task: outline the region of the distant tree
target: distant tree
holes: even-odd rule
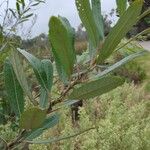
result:
[[[84,27],[82,23],[78,26],[76,33],[76,40],[79,41],[86,41],[87,39],[87,34],[85,30],[84,31]]]
[[[113,8],[110,13],[108,15],[106,14],[103,16],[104,20],[104,34],[106,35],[110,32],[111,28],[112,21],[113,20],[109,19],[109,15],[112,16],[113,16],[113,12],[114,14],[113,10]]]

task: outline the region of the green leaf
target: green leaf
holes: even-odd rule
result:
[[[22,20],[21,20],[17,23],[20,24],[29,20],[30,19],[24,19]]]
[[[17,49],[29,62],[33,69],[37,78],[37,79],[42,86],[43,88],[44,86],[46,90],[46,86],[44,81],[42,77],[43,72],[42,65],[41,61],[37,58],[26,51],[25,50]]]
[[[125,64],[132,60],[136,58],[144,55],[148,53],[147,51],[141,51],[136,53],[135,53],[128,56],[124,58],[116,63],[109,67],[105,70],[99,74],[94,77],[95,78],[99,78],[113,71],[114,71]]]
[[[53,82],[53,67],[51,61],[47,59],[45,59],[41,61],[43,70],[44,70],[45,74],[43,75],[46,86],[49,91],[51,90]]]
[[[7,43],[3,44],[0,48],[0,52],[3,52],[7,46],[9,44]]]
[[[46,117],[46,111],[42,110],[38,108],[34,108],[36,107],[32,108],[31,108],[27,110],[21,115],[20,122],[20,128],[28,130],[32,129],[36,129],[40,127],[41,127],[41,126],[43,123]]]
[[[80,18],[86,29],[89,37],[95,48],[96,48],[98,43],[99,43],[99,38],[97,33],[97,29],[94,18],[91,7],[90,8],[90,4],[89,0],[76,0],[75,3],[76,1],[76,5]]]
[[[24,92],[29,98],[33,103],[35,103],[33,99],[33,97],[31,91],[31,90],[28,85],[27,80],[25,76],[24,69],[23,71],[23,66],[21,62],[18,54],[17,51],[13,51],[10,58],[11,63],[13,67],[13,69],[17,78],[17,79],[19,82]]]
[[[86,133],[91,130],[92,130],[96,128],[88,128],[90,129],[86,129],[82,131],[80,131],[71,135],[57,137],[49,138],[45,140],[39,140],[27,141],[28,143],[33,144],[48,144],[60,141],[69,139],[80,135],[84,133]]]
[[[59,59],[55,59],[58,61],[55,61],[57,71],[61,80],[63,81],[64,85],[68,85],[69,81],[68,80],[68,76],[66,71],[65,71],[63,66]],[[63,22],[64,26],[68,26],[68,30],[67,28],[68,32],[69,35],[70,33],[70,36],[74,36],[70,38],[70,43],[71,41],[72,45],[74,45],[74,41],[75,35],[73,34],[75,34],[73,29],[71,29],[71,27],[67,19],[59,16],[59,17]],[[73,48],[73,53],[75,53],[74,50]],[[55,50],[51,50],[54,52],[55,52]],[[74,55],[76,58],[75,54]]]
[[[78,100],[67,100],[63,102],[62,106],[66,107],[69,106],[70,106],[80,101]]]
[[[31,9],[32,8],[28,8],[24,10],[24,14],[30,11]]]
[[[32,140],[37,137],[39,136],[46,130],[53,127],[58,124],[59,120],[59,115],[57,114],[55,114],[51,116],[47,118],[46,118],[43,124],[42,126],[41,124],[41,127],[37,129],[31,131],[26,134],[28,135],[25,135],[25,139],[28,140]]]
[[[36,6],[40,4],[38,1],[36,4],[35,2],[32,6],[31,4],[32,8],[34,6]]]
[[[40,108],[44,109],[48,108],[48,102],[49,102],[48,98],[49,96],[47,90],[46,90],[43,88],[41,88],[40,91],[40,99],[39,104]]]
[[[19,49],[17,50],[23,55],[24,55],[27,60],[28,60],[32,67],[36,76],[37,80],[38,80],[40,85],[41,85],[41,89],[40,102],[40,106],[42,109],[46,109],[48,104],[48,99],[49,93],[51,90],[53,82],[53,67],[51,61],[47,59],[45,59],[41,61],[37,58],[29,53],[23,50]]]
[[[104,24],[103,17],[101,13],[101,1],[99,0],[93,0],[91,1],[92,3],[92,11],[94,16],[95,22],[99,31],[98,34],[99,32],[100,40],[102,40],[104,39]]]
[[[100,41],[103,37],[101,30],[102,30],[101,27],[102,24],[100,19],[101,19],[100,9],[99,7],[101,6],[97,6],[96,2],[97,3],[101,3],[97,0],[95,0],[92,2],[93,10],[91,9],[89,0],[75,0],[77,9],[81,20],[83,24],[86,29],[91,47],[89,48],[91,57],[92,58],[94,57],[96,53],[96,49],[98,46]],[[100,34],[99,32],[100,30]]]
[[[117,5],[117,9],[120,16],[122,16],[125,11],[126,11],[127,7],[127,0],[116,0]]]
[[[23,0],[21,0],[21,3],[24,9],[25,6],[25,1]]]
[[[55,110],[59,110],[65,107],[66,107],[70,106],[78,102],[80,100],[67,100],[63,102],[58,104],[58,106],[56,106]]]
[[[61,66],[61,71],[63,68],[63,70],[69,78],[70,77],[73,71],[73,69],[76,57],[75,55],[74,42],[74,36],[75,36],[73,28],[72,28],[67,20],[67,19],[60,17],[56,17],[52,16],[50,20],[49,25],[50,30],[49,31],[49,38],[52,45],[52,50],[56,63],[56,65],[59,64],[59,66]],[[57,67],[58,70],[60,67]]]
[[[119,86],[123,84],[124,83],[124,79],[120,78],[121,77],[111,76],[105,76],[107,77],[103,77],[93,81],[83,84],[81,84],[81,86],[77,88],[74,88],[68,99],[88,99],[93,98],[97,96],[99,96],[114,89]]]
[[[18,49],[19,52],[28,60],[34,71],[37,79],[38,80],[40,85],[46,90],[49,90],[49,92],[52,86],[53,76],[53,71],[51,62],[48,60],[43,60],[42,62],[37,58],[26,51],[24,50]]]
[[[141,14],[138,19],[139,20],[140,20],[145,17],[149,15],[150,13],[150,8],[149,8]]]
[[[8,100],[11,107],[11,108],[16,115],[16,116],[20,117],[21,114],[24,110],[24,102],[23,91],[21,86],[18,81],[13,69],[13,67],[9,60],[7,58],[4,64],[4,72],[5,82],[5,86],[8,96]]]
[[[19,17],[21,14],[20,9],[20,5],[17,1],[16,3],[16,7]]]
[[[110,32],[106,39],[97,59],[97,63],[103,63],[103,61],[109,57],[113,52],[120,42],[125,36],[127,33],[132,27],[137,22],[139,14],[141,13],[142,6],[143,4],[143,0],[136,0],[136,1],[132,3],[132,4],[122,16],[117,23]]]
[[[59,75],[59,77],[62,81],[64,85],[68,85],[69,84],[68,77],[61,64],[57,58],[57,62],[55,62],[57,71]]]
[[[45,59],[40,62],[42,62],[42,66],[44,70],[45,74],[45,76],[43,75],[44,80],[47,88],[48,89],[48,91],[44,88],[41,88],[40,102],[39,103],[41,108],[45,109],[49,106],[48,105],[49,100],[48,102],[49,93],[47,92],[50,91],[51,90],[53,82],[53,67],[51,62],[49,61],[51,60]]]
[[[27,19],[33,16],[33,13],[30,14],[25,16],[21,19]]]
[[[16,13],[13,9],[9,8],[10,13],[11,12],[15,19],[16,17],[17,19]]]

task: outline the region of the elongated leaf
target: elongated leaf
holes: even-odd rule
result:
[[[59,115],[57,114],[55,114],[51,116],[46,119],[45,120],[42,126],[39,128],[35,130],[33,130],[27,133],[27,135],[25,135],[25,139],[28,140],[32,140],[41,135],[45,130],[53,127],[58,124],[59,120]]]
[[[90,82],[88,83],[83,84],[79,87],[78,88],[74,88],[72,92],[69,97],[69,99],[89,99],[103,94],[110,91],[119,86],[123,84],[124,83],[124,79],[120,78],[121,77],[111,76],[106,76]]]
[[[19,118],[21,114],[24,110],[24,102],[23,91],[18,81],[13,69],[12,65],[8,59],[5,62],[4,66],[4,70],[5,84],[6,89],[8,96],[8,100],[11,107],[11,108],[15,114],[16,114]]]
[[[23,8],[25,7],[25,2],[26,1],[22,0],[21,1]]]
[[[11,56],[10,59],[11,63],[13,67],[13,69],[17,78],[17,79],[19,82],[26,95],[30,98],[30,99],[34,104],[33,100],[33,97],[31,93],[31,91],[28,85],[25,75],[22,64],[18,55],[17,51],[13,51]]]
[[[100,17],[99,6],[96,5],[98,4],[94,4],[98,2],[99,4],[98,0],[94,0],[94,2],[92,2],[93,6],[93,11],[91,8],[89,0],[75,0],[77,9],[81,20],[83,24],[86,29],[88,36],[90,45],[89,49],[91,57],[92,59],[95,55],[96,53],[96,49],[98,46],[101,38],[102,39],[103,37],[102,32],[98,32],[101,31],[102,31],[101,28]],[[99,12],[99,16],[98,14]]]
[[[99,78],[113,71],[114,71],[125,64],[134,59],[140,56],[142,56],[148,53],[147,51],[141,51],[136,53],[135,53],[128,56],[124,58],[118,62],[109,67],[105,70],[99,74],[95,76],[95,78]]]
[[[53,67],[51,61],[47,59],[45,59],[41,61],[43,70],[44,70],[45,74],[44,78],[43,76],[44,80],[44,81],[48,90],[50,91],[52,87],[53,81]]]
[[[122,16],[117,23],[113,28],[107,37],[103,46],[101,50],[100,51],[99,55],[97,59],[97,63],[101,63],[111,55],[122,39],[137,21],[138,19],[138,17],[141,12],[142,7],[143,3],[143,0],[136,0],[136,1],[132,3],[132,4]]]
[[[30,14],[25,16],[21,19],[27,19],[33,16],[33,13]]]
[[[2,47],[0,47],[0,52],[2,52],[6,47],[8,43],[4,43],[6,44],[2,45]]]
[[[58,104],[58,106],[56,106],[55,110],[59,110],[65,107],[68,107],[78,102],[80,100],[67,100],[62,103]]]
[[[20,5],[17,1],[16,3],[16,7],[19,17],[21,13],[20,10]]]
[[[55,62],[57,71],[59,75],[59,77],[62,81],[64,85],[68,85],[69,81],[68,82],[68,77],[61,64],[57,58],[57,62]]]
[[[42,86],[43,87],[46,89],[46,86],[44,81],[42,77],[43,72],[42,65],[41,61],[34,56],[27,52],[27,51],[19,49],[17,49],[29,62],[33,69],[37,78],[37,79]]]
[[[32,5],[30,6],[35,6],[39,5],[39,2],[38,2],[36,3],[35,3]]]
[[[46,90],[46,86],[44,81],[42,77],[43,69],[42,68],[42,64],[40,60],[26,51],[25,50],[17,49],[29,62],[33,69],[37,78],[37,79],[42,86],[43,88],[44,86]]]
[[[117,9],[120,16],[122,16],[125,11],[126,11],[127,5],[127,0],[116,0],[117,5]]]
[[[97,32],[97,27],[95,23],[94,17],[92,11],[92,9],[91,9],[89,0],[76,0],[76,4],[77,8],[80,18],[86,29],[89,37],[95,48],[96,48],[99,42],[99,38]]]
[[[22,20],[21,20],[17,23],[20,24],[29,20],[30,19],[24,19]]]
[[[139,20],[140,20],[150,14],[150,8],[149,8],[141,14],[138,19]]]
[[[48,91],[43,88],[41,88],[40,91],[40,99],[39,104],[40,108],[45,109],[48,107],[48,101],[49,103],[48,98]]]
[[[50,30],[49,31],[49,38],[52,45],[52,50],[56,63],[57,64],[61,65],[61,67],[69,78],[71,74],[72,74],[75,61],[76,55],[75,57],[74,40],[74,32],[73,28],[72,28],[67,20],[61,17],[56,17],[52,16],[50,20],[49,25]]]
[[[56,58],[57,61],[55,61],[56,66],[57,70],[58,73],[61,80],[63,81],[64,85],[66,85],[70,82],[68,82],[68,77],[67,73],[64,69],[63,65],[62,64],[59,60],[59,59]],[[66,18],[59,16],[59,20],[60,18],[61,20],[63,24],[63,25],[67,27],[66,30],[67,28],[68,35],[70,35],[70,41],[72,44],[74,46],[75,37],[74,33],[75,34],[73,29],[71,28],[70,24]],[[74,54],[73,54],[75,57],[74,47],[73,48],[73,52]],[[56,51],[54,50],[53,50],[54,52]]]
[[[42,62],[42,66],[44,70],[45,74],[45,77],[43,73],[43,76],[47,89],[43,88],[43,87],[41,88],[40,103],[39,103],[41,108],[46,109],[48,107],[48,103],[49,91],[51,90],[53,82],[53,67],[51,62],[50,61],[50,60],[45,59],[40,62]]]
[[[37,58],[26,51],[24,50],[18,49],[19,52],[28,60],[34,71],[37,78],[37,79],[42,87],[46,90],[50,90],[52,86],[53,76],[52,77],[53,72],[52,65],[50,61],[48,60],[43,60],[43,62],[42,62]]]
[[[30,12],[28,11],[32,9],[30,8],[28,8],[24,10],[24,14],[28,12]]]
[[[100,40],[102,40],[104,39],[104,24],[103,17],[101,13],[101,0],[94,0],[90,1],[92,2],[92,11],[94,16],[95,22],[99,31],[98,34],[99,32]]]
[[[65,136],[56,137],[45,139],[47,140],[39,140],[27,141],[28,143],[33,144],[50,144],[51,143],[60,141],[65,140],[78,136],[91,130],[95,128],[88,128],[90,129],[86,129],[82,131],[80,131],[71,135]]]
[[[64,101],[62,105],[64,107],[70,106],[80,101],[78,100],[66,100],[68,101]]]
[[[46,109],[48,104],[48,99],[49,93],[51,90],[53,82],[53,67],[51,61],[47,59],[45,59],[41,61],[37,58],[29,53],[23,50],[18,49],[19,52],[24,55],[31,65],[34,71],[38,81],[41,86],[40,104],[40,106],[42,109]]]
[[[11,12],[15,19],[16,17],[17,19],[16,13],[13,9],[9,8],[10,13]]]
[[[31,108],[27,110],[21,115],[20,124],[20,128],[28,130],[31,129],[36,129],[40,127],[43,123],[45,119],[46,115],[46,111],[44,111],[38,108]]]

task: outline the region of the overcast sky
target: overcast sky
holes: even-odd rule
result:
[[[48,24],[50,16],[54,15],[58,16],[57,15],[65,16],[70,22],[72,26],[76,28],[79,24],[80,23],[80,19],[79,19],[75,5],[75,0],[46,0],[46,2],[45,4],[41,4],[36,12],[36,13],[38,16],[37,22],[32,30],[32,36],[35,36],[41,33],[48,33]],[[102,12],[105,13],[110,12],[111,9],[116,7],[115,4],[115,0],[101,0],[102,4]],[[11,7],[15,6],[15,0],[10,0],[11,6]],[[3,0],[0,0],[1,1]]]

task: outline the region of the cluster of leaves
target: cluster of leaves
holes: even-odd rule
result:
[[[75,103],[82,99],[87,100],[99,96],[112,90],[124,83],[124,79],[114,75],[107,75],[129,61],[137,57],[147,53],[147,52],[143,50],[132,54],[126,57],[109,67],[105,66],[106,59],[110,57],[126,34],[139,19],[143,3],[143,0],[137,0],[127,9],[121,9],[121,16],[119,20],[109,33],[105,40],[104,39],[103,19],[101,13],[100,0],[93,0],[91,4],[89,0],[75,0],[76,4],[81,20],[85,27],[88,34],[89,49],[89,59],[85,64],[85,70],[80,69],[76,55],[74,46],[75,36],[75,32],[66,18],[59,16],[58,17],[54,16],[50,18],[49,27],[49,39],[52,46],[51,52],[52,51],[55,61],[54,65],[49,59],[44,59],[40,60],[28,52],[18,48],[12,50],[8,58],[5,60],[3,73],[8,100],[11,110],[9,116],[13,118],[17,123],[20,130],[16,140],[6,144],[9,149],[14,148],[23,143],[36,144],[44,144],[59,141],[73,137],[88,131],[90,128],[72,135],[56,137],[49,137],[45,140],[34,140],[46,130],[53,127],[58,124],[60,118],[56,111],[67,106]],[[32,68],[36,77],[40,91],[35,97],[32,91],[29,87],[22,63],[20,55],[24,56]],[[53,98],[52,89],[58,81],[61,87],[58,90],[60,94],[56,99]],[[18,16],[22,16],[22,10],[20,6],[24,8],[25,2],[17,0],[16,7]],[[25,103],[29,98],[32,107],[25,109]],[[122,3],[118,3],[118,7],[121,7]],[[2,111],[6,108],[2,107]],[[30,17],[31,13],[27,16]],[[107,68],[104,71],[103,68]]]

